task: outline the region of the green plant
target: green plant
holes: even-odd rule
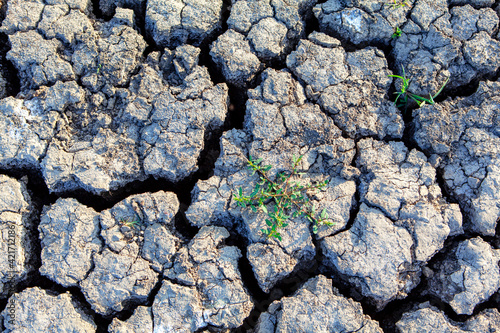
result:
[[[407,6],[410,7],[410,3],[409,5],[408,0],[402,0],[404,1],[398,0],[394,0],[390,2],[392,3],[388,3],[385,5],[392,6],[394,8],[399,8]]]
[[[102,68],[102,64],[98,64],[96,72],[98,75],[99,73]]]
[[[303,216],[313,224],[313,233],[317,233],[319,226],[324,225],[330,226],[336,224],[328,219],[328,215],[325,208],[320,212],[316,212],[316,207],[314,203],[311,203],[308,192],[324,189],[328,185],[328,180],[312,184],[302,185],[297,181],[292,179],[298,178],[304,174],[297,171],[298,166],[303,156],[293,158],[291,171],[278,173],[275,180],[271,180],[268,174],[272,166],[270,165],[261,166],[262,158],[256,160],[249,156],[248,163],[248,168],[252,171],[251,175],[258,174],[259,180],[249,195],[244,195],[242,187],[233,197],[236,202],[240,207],[244,208],[248,206],[256,213],[258,208],[269,216],[266,220],[267,229],[260,229],[268,238],[272,237],[282,241],[280,230],[288,225],[287,220],[291,217],[296,217]],[[266,204],[272,204],[269,210]]]
[[[401,37],[402,33],[402,29],[401,31],[400,27],[396,27],[395,30],[396,31],[392,34],[392,38],[394,38]]]
[[[411,79],[406,77],[406,74],[403,66],[402,65],[403,76],[397,75],[388,75],[389,77],[398,78],[402,80],[402,85],[400,91],[394,92],[397,96],[394,102],[398,107],[407,106],[409,99],[413,100],[417,103],[419,107],[423,106],[426,103],[433,105],[435,103],[434,99],[440,94],[449,80],[449,77],[441,87],[436,94],[433,95],[429,94],[429,99],[412,93],[408,91],[409,86]],[[397,101],[401,99],[400,103],[399,105]]]
[[[141,221],[137,215],[134,217],[130,217],[122,218],[119,220],[120,224],[121,224],[128,227],[132,229],[139,228],[141,224]]]

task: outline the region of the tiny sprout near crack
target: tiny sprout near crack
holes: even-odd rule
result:
[[[403,66],[402,65],[403,76],[397,75],[388,75],[389,77],[398,78],[402,80],[402,85],[400,91],[394,92],[397,96],[394,102],[397,107],[407,106],[409,99],[413,100],[417,103],[420,108],[427,103],[432,105],[436,103],[434,100],[442,91],[449,80],[448,77],[437,93],[433,95],[429,94],[429,99],[412,93],[408,91],[409,86],[411,79],[406,77],[406,74]],[[398,100],[401,102],[398,105]]]
[[[402,29],[401,31],[400,27],[396,27],[393,34],[392,33],[392,38],[396,38],[401,37],[402,33]]]
[[[136,215],[135,218],[133,217],[120,218],[119,222],[123,225],[128,227],[132,229],[140,228],[141,222],[140,218]]]
[[[395,9],[395,8],[399,8],[407,6],[410,7],[410,5],[407,0],[402,1],[400,0],[392,0],[394,1],[389,1],[391,2],[386,4],[386,5],[391,6]]]
[[[269,238],[272,237],[282,241],[280,230],[288,226],[287,220],[291,217],[305,216],[313,225],[313,233],[317,233],[319,226],[324,225],[332,226],[336,224],[329,219],[325,208],[318,214],[314,203],[311,204],[307,191],[314,190],[322,190],[328,185],[328,180],[323,181],[315,184],[301,185],[297,182],[289,181],[293,176],[300,176],[304,174],[297,171],[298,166],[304,155],[297,157],[294,154],[292,171],[284,172],[279,173],[274,181],[269,178],[268,171],[273,167],[270,165],[261,166],[262,158],[256,160],[250,155],[248,161],[248,168],[253,171],[251,175],[258,174],[259,180],[250,195],[244,195],[242,187],[239,188],[237,193],[233,197],[239,207],[245,208],[248,206],[256,213],[258,208],[269,216],[266,220],[267,228],[260,231]],[[266,206],[269,202],[272,205],[270,211]]]

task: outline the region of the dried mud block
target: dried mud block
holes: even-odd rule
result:
[[[177,254],[174,261],[173,267],[165,270],[164,275],[170,280],[164,280],[161,288],[154,301],[152,309],[155,329],[180,332],[192,332],[208,326],[216,327],[220,329],[229,329],[239,327],[250,313],[253,307],[253,303],[247,290],[243,285],[238,267],[238,261],[241,256],[240,250],[234,246],[225,246],[221,243],[230,235],[225,228],[210,226],[202,227],[187,247],[182,248]]]
[[[221,19],[223,4],[223,0],[173,0],[169,1],[163,0],[148,0],[146,6],[146,30],[152,37],[157,45],[164,47],[177,47],[189,41],[195,45],[199,45],[221,27]]]
[[[52,84],[59,80],[65,81],[75,79],[76,77],[70,62],[60,57],[58,50],[63,46],[60,42],[54,38],[47,40],[34,30],[30,30],[25,32],[19,31],[9,36],[11,48],[7,54],[6,59],[11,61],[19,72],[22,87],[35,88],[44,85]]]
[[[27,31],[35,28],[41,17],[44,7],[44,0],[12,0],[7,2],[6,6],[7,8],[4,19],[0,28],[0,31],[9,35],[19,31]]]
[[[499,22],[497,14],[490,8],[484,8],[476,9],[469,5],[461,6],[455,6],[449,11],[447,1],[418,0],[411,9],[410,19],[402,27],[402,35],[395,40],[393,53],[396,63],[396,71],[398,75],[402,74],[403,66],[408,77],[412,78],[408,90],[420,96],[428,96],[436,93],[449,77],[446,89],[451,89],[466,85],[475,80],[492,77],[500,65],[500,42],[491,35],[497,29]]]
[[[500,328],[500,315],[497,309],[486,309],[464,322],[455,322],[446,317],[444,312],[431,305],[427,302],[418,305],[415,310],[404,313],[402,317],[396,324],[399,333],[443,333],[454,332],[458,333],[467,332],[494,332]]]
[[[445,187],[458,202],[467,216],[465,228],[473,232],[493,237],[500,214],[500,170],[498,166],[500,162],[500,83],[487,81],[480,83],[477,92],[468,97],[459,98],[414,110],[414,137],[419,146],[429,154],[433,154],[438,168],[442,173]]]
[[[139,246],[133,242],[117,253],[113,252],[107,248],[100,254],[95,254],[93,257],[95,267],[80,284],[83,294],[94,310],[102,315],[109,316],[115,313],[123,310],[127,306],[135,304],[145,303],[151,291],[159,279],[157,275],[150,267],[149,262],[139,257]]]
[[[383,332],[378,323],[364,314],[360,304],[339,294],[337,290],[332,287],[332,280],[320,275],[307,281],[302,287],[289,297],[284,297],[278,301],[274,301],[269,307],[267,311],[260,315],[255,333],[304,331],[309,332],[352,332],[379,333]]]
[[[388,68],[383,52],[375,48],[368,48],[353,52],[346,52],[340,45],[339,41],[322,33],[315,33],[309,35],[308,39],[301,40],[296,49],[287,58],[287,66],[306,86],[306,91],[309,98],[317,101],[332,117],[336,125],[350,137],[356,139],[368,136],[380,138],[402,138],[404,125],[401,113],[386,96],[393,79],[387,76],[393,73]]]
[[[215,62],[221,70],[226,80],[230,83],[239,87],[243,87],[254,78],[257,73],[263,68],[257,56],[252,51],[249,43],[242,34],[233,30],[228,30],[223,34],[212,44],[210,54]]]
[[[138,333],[148,333],[153,332],[153,320],[152,315],[151,308],[142,306],[137,307],[132,316],[128,319],[123,322],[115,317],[108,328],[109,333],[127,333],[131,332]]]
[[[150,176],[176,182],[188,177],[198,169],[198,159],[205,143],[224,124],[229,102],[227,85],[223,84],[214,85],[206,68],[198,66],[200,49],[185,44],[172,51],[152,52],[144,59],[146,42],[135,28],[133,9],[116,8],[113,18],[105,22],[93,19],[87,11],[88,1],[79,3],[72,0],[53,0],[48,2],[30,1],[23,4],[34,8],[27,14],[19,1],[10,2],[2,30],[7,33],[11,46],[7,56],[17,69],[21,87],[19,99],[2,100],[1,111],[8,117],[0,119],[0,130],[5,133],[0,142],[0,165],[41,170],[50,192],[58,194],[81,190],[100,195],[116,190],[134,181],[141,181]],[[182,3],[184,19],[193,14],[191,23],[196,25],[213,13],[213,6],[222,6],[222,1],[201,3],[187,1]],[[23,21],[25,25],[17,26],[16,21]],[[165,2],[156,4],[163,8]]]
[[[79,286],[87,300],[95,311],[105,316],[110,316],[135,304],[142,304],[146,302],[149,295],[158,280],[158,275],[164,268],[173,266],[173,257],[182,243],[174,226],[174,218],[179,208],[179,201],[174,193],[161,191],[130,196],[109,209],[98,213],[72,199],[60,199],[53,205],[44,209],[39,227],[42,249],[42,265],[40,269],[41,274],[64,286]]]
[[[360,2],[348,2],[337,0],[329,0],[324,3],[316,5],[313,10],[314,14],[318,20],[320,25],[320,31],[333,35],[337,35],[345,40],[355,44],[370,43],[377,43],[390,44],[395,29],[405,23],[407,14],[411,11],[411,5],[417,1],[410,0],[405,2],[410,6],[403,6],[394,8],[387,2],[370,1]]]
[[[436,93],[448,78],[447,88],[455,88],[466,85],[475,80],[493,76],[500,65],[500,44],[492,34],[498,29],[499,19],[493,8],[480,8],[491,6],[494,1],[451,1],[452,8],[448,9],[448,1],[418,0],[405,1],[403,6],[394,6],[390,3],[376,2],[353,3],[336,0],[330,0],[324,3],[316,5],[313,10],[320,23],[320,31],[339,37],[348,42],[360,45],[366,44],[373,45],[385,44],[393,46],[393,55],[396,61],[395,70],[401,76],[403,66],[407,76],[412,79],[408,90],[420,96],[426,96]],[[394,35],[397,28],[401,31],[399,36]]]
[[[3,168],[17,167],[31,169],[39,169],[39,160],[43,155],[51,139],[56,132],[57,125],[62,119],[57,112],[51,111],[44,113],[39,112],[28,103],[22,100],[11,97],[0,99],[0,166]]]
[[[476,305],[488,299],[500,288],[500,275],[498,267],[500,256],[499,250],[494,249],[479,237],[459,242],[452,250],[442,262],[435,264],[434,273],[429,280],[430,289],[430,293],[435,295],[445,302],[449,304],[457,314],[464,314],[471,315]]]
[[[156,178],[165,178],[173,182],[178,181],[190,175],[198,169],[198,157],[204,147],[205,135],[222,127],[227,113],[229,99],[227,86],[223,83],[213,86],[206,68],[197,67],[186,79],[186,86],[184,90],[178,92],[177,96],[169,92],[158,95],[154,102],[149,120],[142,130],[140,152],[143,157],[144,169],[147,175],[151,175]]]
[[[228,30],[212,43],[210,54],[228,82],[240,88],[247,87],[255,78],[257,74],[271,63],[283,61],[285,57],[292,49],[305,32],[305,22],[311,15],[310,10],[317,0],[299,0],[295,1],[271,0],[258,1],[246,0],[233,1],[228,22]]]
[[[11,296],[12,300],[8,300],[16,305],[15,315],[15,319],[10,319],[7,307],[2,313],[3,320],[4,325],[8,332],[45,332],[54,331],[69,332],[88,333],[95,332],[97,326],[90,315],[86,314],[81,306],[72,300],[72,295],[68,292],[55,296],[38,287],[35,287],[26,289],[22,292]]]
[[[42,215],[39,227],[42,250],[41,254],[42,264],[40,268],[40,273],[65,287],[76,286],[85,278],[92,267],[92,256],[101,251],[102,245],[99,236],[100,232],[98,214],[92,209],[80,204],[76,199],[58,199],[55,204],[46,209]]]
[[[428,162],[424,154],[415,150],[409,151],[402,142],[379,142],[372,139],[364,139],[358,142],[358,158],[355,163],[361,169],[360,200],[362,204],[352,227],[348,230],[324,239],[322,243],[322,248],[328,265],[340,273],[343,278],[351,283],[380,309],[392,300],[403,298],[419,283],[422,268],[434,254],[443,248],[444,242],[448,236],[462,233],[462,217],[457,204],[449,204],[442,198],[440,189],[437,183],[435,170]]]
[[[30,196],[26,187],[27,179],[17,180],[4,175],[0,175],[0,229],[1,241],[0,248],[2,255],[0,262],[1,273],[0,274],[0,297],[4,298],[9,296],[23,286],[35,268],[35,247],[36,245],[34,237],[34,208],[32,204]]]

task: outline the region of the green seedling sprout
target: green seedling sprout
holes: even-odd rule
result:
[[[406,6],[410,7],[410,5],[407,0],[402,1],[400,0],[394,0],[390,2],[392,3],[388,3],[385,5],[392,6],[393,9],[397,8],[401,8]]]
[[[390,77],[397,78],[402,80],[402,85],[400,91],[394,92],[397,96],[394,102],[398,107],[407,106],[410,99],[416,102],[419,107],[421,107],[427,103],[432,105],[435,104],[435,99],[442,91],[450,79],[448,78],[437,92],[433,95],[429,94],[429,99],[412,93],[408,91],[409,86],[411,79],[407,78],[405,71],[402,65],[403,76],[397,75],[387,75]],[[398,104],[398,100],[401,102]]]
[[[132,217],[122,218],[118,221],[123,225],[126,226],[132,229],[135,229],[140,227],[141,223],[140,219],[136,216],[135,218]]]
[[[392,36],[392,38],[396,38],[401,37],[402,33],[402,29],[401,31],[400,27],[396,27],[395,30],[395,31]]]
[[[241,186],[233,197],[238,206],[243,208],[250,207],[254,213],[260,210],[269,216],[266,220],[267,228],[260,231],[268,238],[274,238],[282,241],[280,230],[288,226],[287,219],[303,216],[313,224],[313,233],[317,234],[319,226],[324,225],[333,226],[334,222],[330,221],[325,208],[317,214],[315,204],[311,202],[307,192],[313,190],[323,190],[328,184],[328,180],[320,182],[314,184],[302,185],[295,181],[290,181],[293,177],[304,175],[298,171],[298,166],[303,156],[296,157],[293,155],[292,170],[287,172],[282,172],[277,175],[275,180],[271,180],[268,173],[272,166],[270,165],[261,166],[262,158],[255,159],[250,155],[248,159],[248,168],[252,171],[251,175],[258,174],[259,180],[249,195],[245,195]],[[266,205],[271,203],[269,210]]]

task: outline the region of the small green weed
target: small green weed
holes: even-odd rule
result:
[[[394,92],[397,96],[394,102],[398,107],[407,106],[409,99],[413,100],[417,103],[419,107],[423,106],[426,103],[433,105],[435,103],[434,99],[440,94],[449,80],[449,77],[441,87],[436,94],[433,95],[429,94],[429,99],[412,93],[408,91],[409,86],[411,79],[407,78],[405,71],[402,65],[403,76],[395,75],[388,75],[389,77],[398,78],[402,80],[402,85],[400,91]],[[398,105],[398,100],[401,102]]]
[[[291,217],[305,216],[313,225],[313,232],[317,233],[319,226],[324,225],[333,226],[334,222],[328,220],[328,215],[325,208],[318,214],[314,203],[311,204],[307,191],[322,190],[327,186],[328,180],[323,181],[315,184],[301,185],[296,181],[291,181],[291,179],[304,174],[297,171],[298,166],[303,157],[293,157],[293,164],[292,171],[284,172],[278,174],[275,181],[271,180],[268,173],[272,166],[270,165],[261,166],[262,158],[256,160],[249,156],[248,163],[248,168],[252,171],[252,175],[257,173],[260,179],[254,188],[250,195],[244,195],[241,187],[239,188],[238,193],[233,196],[236,202],[240,207],[244,208],[248,206],[256,213],[258,208],[268,215],[269,219],[266,219],[267,229],[260,229],[268,238],[272,237],[282,241],[280,230],[288,225],[287,220]],[[272,203],[271,210],[266,207],[267,203]]]
[[[392,34],[392,38],[396,38],[401,37],[402,33],[402,29],[401,31],[400,27],[396,27],[395,30],[396,31]]]
[[[134,217],[130,217],[122,218],[118,221],[124,226],[126,226],[132,229],[140,228],[141,224],[141,222],[137,215]]]
[[[400,1],[402,0],[394,0],[390,2],[392,3],[388,3],[385,5],[392,6],[395,10],[395,8],[399,8],[407,6],[410,7],[410,3],[409,5],[408,0]]]
[[[98,64],[96,72],[98,75],[99,73],[102,68],[102,64]]]

